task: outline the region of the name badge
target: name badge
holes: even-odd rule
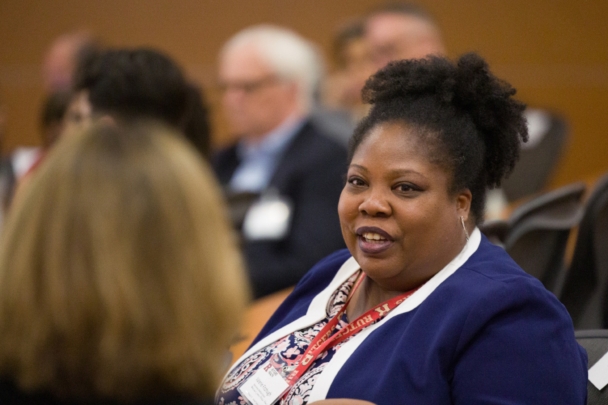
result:
[[[272,405],[289,389],[289,385],[282,376],[280,372],[274,368],[270,362],[267,362],[254,373],[247,381],[237,388],[238,392],[245,397],[248,402],[253,405]]]
[[[245,238],[250,241],[265,240],[280,240],[286,237],[289,231],[293,206],[291,202],[284,196],[279,195],[276,190],[269,190],[256,202],[250,207],[245,217],[243,224],[243,234]]]

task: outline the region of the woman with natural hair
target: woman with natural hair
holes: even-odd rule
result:
[[[512,98],[516,90],[491,74],[485,61],[476,54],[467,54],[455,63],[440,57],[392,62],[369,79],[364,89],[364,98],[373,105],[369,115],[360,123],[353,136],[347,176],[338,207],[343,236],[348,248],[321,261],[304,277],[225,378],[215,401],[220,404],[266,403],[303,404],[319,401],[329,404],[353,404],[363,400],[381,405],[500,404],[586,404],[586,352],[576,343],[572,323],[564,307],[538,280],[527,274],[499,247],[492,245],[476,226],[483,219],[485,189],[500,185],[501,179],[512,170],[518,157],[520,141],[528,139],[523,104]],[[265,380],[265,392],[259,389]]]
[[[235,336],[248,294],[240,256],[223,207],[219,189],[206,163],[170,129],[149,124],[118,125],[102,124],[61,140],[15,199],[0,245],[0,404],[200,404],[211,398],[229,361],[228,346]]]

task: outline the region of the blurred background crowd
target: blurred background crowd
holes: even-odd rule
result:
[[[5,0],[0,3],[0,99],[4,131],[2,149],[5,154],[20,146],[42,145],[39,120],[43,103],[53,81],[65,80],[42,72],[42,67],[68,63],[60,55],[68,51],[68,45],[56,50],[56,61],[48,54],[51,46],[60,35],[81,31],[104,46],[151,46],[165,52],[181,66],[192,81],[204,87],[211,112],[213,147],[228,144],[231,135],[220,108],[217,81],[217,60],[220,49],[228,38],[245,27],[262,23],[271,23],[288,27],[317,44],[325,59],[326,73],[337,76],[347,61],[336,48],[349,24],[383,2],[376,0],[293,1],[288,3],[266,0],[253,2],[233,1],[120,1],[113,0],[101,2],[57,1],[50,2]],[[503,77],[516,87],[520,98],[531,106],[539,106],[561,113],[567,118],[571,136],[567,149],[551,179],[552,185],[563,184],[607,169],[604,151],[608,148],[608,117],[602,112],[608,100],[608,47],[604,46],[608,35],[605,19],[608,15],[608,5],[601,1],[543,0],[534,2],[519,0],[506,2],[422,0],[417,3],[432,13],[441,28],[447,54],[454,57],[472,49],[486,58],[498,76]],[[352,103],[352,94],[342,101],[327,85],[328,101]]]

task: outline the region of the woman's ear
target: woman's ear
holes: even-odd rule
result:
[[[472,198],[472,194],[469,189],[464,189],[458,193],[457,198],[457,207],[458,215],[463,217],[464,220],[467,221],[469,217],[470,210]]]

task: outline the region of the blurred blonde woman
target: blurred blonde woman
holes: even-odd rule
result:
[[[0,404],[202,404],[211,399],[227,363],[228,345],[236,333],[248,294],[243,275],[241,259],[227,223],[218,188],[206,164],[171,130],[149,124],[125,125],[106,124],[94,126],[83,133],[62,139],[16,199],[7,222],[0,248]]]

